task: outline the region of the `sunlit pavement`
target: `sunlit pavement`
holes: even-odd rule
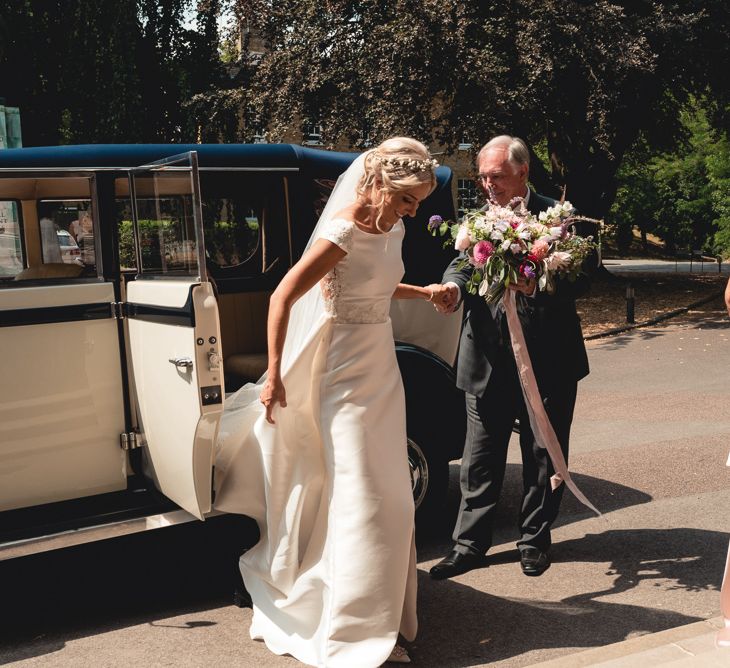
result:
[[[718,266],[717,261],[707,261],[701,262],[696,260],[691,262],[686,260],[675,261],[667,260],[632,259],[604,259],[603,264],[609,271],[618,273],[631,272],[645,272],[668,273],[674,272],[683,273],[697,273],[730,275],[730,262],[723,262]]]
[[[436,539],[419,540],[420,633],[412,648],[413,665],[434,667],[525,666],[560,659],[560,666],[603,665],[607,666],[662,665],[680,656],[699,665],[726,658],[728,649],[695,656],[687,649],[710,640],[719,615],[719,590],[728,541],[730,472],[724,465],[730,448],[730,322],[719,300],[681,318],[588,344],[592,374],[580,384],[571,445],[571,469],[579,486],[605,514],[594,518],[567,492],[554,536],[553,565],[541,578],[527,578],[521,574],[514,545],[520,484],[519,450],[512,447],[490,566],[447,581],[430,581],[427,570],[449,549],[448,531],[456,508],[458,466],[453,464],[447,517]],[[181,531],[171,544],[161,531],[149,547],[149,558],[128,560],[116,545],[75,551],[72,558],[49,554],[21,569],[0,564],[0,573],[13,578],[2,582],[4,612],[23,601],[31,612],[0,626],[0,661],[23,666],[295,666],[293,659],[272,656],[262,644],[247,639],[251,610],[234,608],[220,585],[221,564],[205,557],[205,545]],[[594,651],[592,663],[581,663],[579,652]],[[628,638],[623,654],[609,654]],[[659,655],[641,654],[659,648]]]

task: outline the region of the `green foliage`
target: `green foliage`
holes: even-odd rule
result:
[[[257,217],[246,217],[243,223],[216,219],[205,219],[206,250],[212,260],[217,264],[224,267],[231,266],[244,262],[256,251],[260,236],[260,225]],[[175,241],[178,230],[179,222],[171,219],[159,220],[141,219],[139,223],[140,235],[143,240],[156,237],[164,247],[165,242]],[[136,267],[136,260],[134,246],[133,226],[131,220],[120,220],[118,225],[120,266],[127,269]]]
[[[119,233],[119,254],[120,266],[127,269],[136,267],[136,263],[132,222],[131,220],[121,220],[118,227]]]
[[[264,128],[272,141],[291,138],[292,128],[316,121],[322,125],[325,145],[360,148],[394,134],[407,134],[452,151],[465,137],[477,147],[496,132],[522,135],[534,148],[530,179],[542,192],[559,196],[563,185],[569,198],[583,214],[604,217],[616,197],[617,206],[612,215],[619,236],[635,221],[644,232],[658,231],[672,244],[696,244],[712,237],[720,247],[728,247],[728,177],[717,145],[701,159],[688,153],[674,164],[670,157],[677,146],[688,147],[693,125],[679,114],[698,95],[715,101],[704,117],[708,132],[728,121],[730,94],[730,4],[726,0],[566,2],[562,0],[515,0],[505,3],[434,0],[176,0],[5,0],[0,22],[0,94],[22,109],[25,145],[95,142],[249,141]],[[195,6],[196,30],[186,28],[184,17]],[[639,192],[616,189],[630,180]],[[219,32],[220,16],[228,16],[228,27]],[[240,59],[236,40],[243,37]]]
[[[652,232],[665,241],[669,251],[699,249],[709,254],[730,254],[730,154],[727,135],[712,128],[709,122],[707,101],[692,100],[680,115],[682,133],[686,138],[677,150],[672,152],[652,150],[645,139],[641,139],[627,156],[618,174],[619,187],[609,220],[620,249],[625,251],[631,239],[633,227],[638,228],[644,234]]]
[[[680,138],[678,112],[688,96],[709,86],[720,95],[728,91],[728,80],[715,73],[728,70],[730,7],[725,0],[690,0],[681,3],[652,0],[633,2],[565,2],[561,0],[516,0],[506,3],[435,0],[328,0],[237,0],[237,13],[268,46],[256,68],[251,68],[235,102],[241,108],[254,110],[274,141],[286,137],[292,126],[316,120],[322,123],[324,142],[333,147],[344,141],[357,148],[395,134],[408,134],[452,150],[466,137],[477,146],[497,132],[517,134],[540,148],[540,158],[533,161],[531,179],[544,193],[559,194],[559,186],[566,185],[568,197],[584,214],[600,217],[606,213],[615,195],[617,169],[625,153],[643,131],[652,145],[670,146]]]
[[[712,207],[715,217],[712,221],[716,232],[713,239],[715,250],[726,258],[730,257],[730,143],[727,134],[719,138],[715,144],[713,152],[707,156],[706,161]]]
[[[197,2],[198,30],[187,29],[184,24],[185,13],[193,3],[188,0],[5,0],[0,23],[0,95],[21,108],[24,144],[28,146],[63,143],[195,141],[199,133],[189,101],[197,94],[222,85],[226,78],[218,53],[219,38],[216,20],[220,11],[220,1],[210,0]]]

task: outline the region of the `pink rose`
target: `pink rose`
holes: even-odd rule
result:
[[[532,245],[530,253],[535,257],[538,262],[543,260],[547,256],[549,249],[549,245],[546,241],[541,239],[537,241]]]
[[[474,264],[479,267],[483,266],[494,252],[494,246],[489,242],[484,240],[479,242],[474,246],[473,253]]]
[[[470,247],[471,243],[471,238],[468,230],[465,225],[461,225],[458,230],[458,232],[455,241],[455,249],[458,251],[466,251]]]

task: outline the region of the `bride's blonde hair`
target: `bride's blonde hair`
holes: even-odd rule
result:
[[[371,201],[377,212],[375,226],[382,231],[379,225],[383,212],[386,193],[406,190],[426,183],[430,184],[429,195],[436,187],[435,169],[439,164],[432,158],[426,146],[417,140],[406,137],[394,137],[387,140],[365,154],[364,165],[364,172],[357,187],[358,198],[369,198],[376,184],[376,199]]]

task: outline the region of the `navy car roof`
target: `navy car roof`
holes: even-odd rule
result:
[[[290,144],[87,144],[75,145],[32,147],[0,150],[0,169],[49,168],[122,168],[139,166],[181,153],[197,151],[199,167],[297,168],[314,170],[321,175],[336,176],[343,172],[359,153],[331,151]],[[440,184],[447,183],[451,172],[448,167],[440,167],[436,173]]]
[[[17,148],[0,151],[0,168],[5,168],[132,167],[142,165],[181,153],[197,150],[199,167],[264,167],[295,168],[309,165],[325,169],[329,168],[338,173],[344,170],[358,154],[323,150],[289,144],[89,144]]]

